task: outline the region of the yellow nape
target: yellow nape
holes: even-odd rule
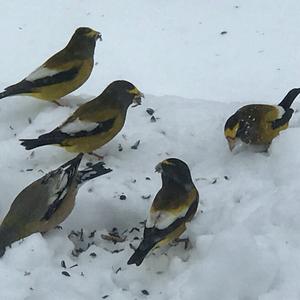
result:
[[[238,123],[232,128],[226,128],[224,132],[226,138],[235,139],[236,137],[237,132],[239,128],[239,123]]]

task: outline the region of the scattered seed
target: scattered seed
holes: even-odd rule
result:
[[[126,200],[127,198],[125,194],[123,194],[119,196],[119,199],[122,200]]]
[[[134,227],[128,232],[131,233],[134,231],[138,231],[139,233],[140,229],[136,227]]]
[[[225,31],[223,31],[219,34],[224,35],[228,33],[229,32]]]
[[[214,180],[210,183],[213,184],[217,183],[217,178],[213,179]]]
[[[143,194],[142,199],[146,200],[150,199],[151,195],[152,194],[147,194],[149,195],[144,195]]]
[[[150,108],[147,108],[146,111],[148,114],[152,116],[154,113],[155,112],[154,109]]]
[[[147,296],[149,295],[149,292],[148,291],[144,289],[145,290],[140,291],[143,292],[141,293]]]
[[[151,180],[151,178],[150,177],[146,177],[145,180]]]
[[[106,295],[102,296],[102,299],[105,299],[109,297],[109,295]]]
[[[146,220],[142,221],[138,223],[144,226],[145,226],[146,222]]]
[[[80,233],[80,241],[84,241],[83,234],[83,228],[81,228]]]
[[[29,168],[25,170],[28,172],[33,171],[33,168]]]
[[[120,271],[122,270],[120,266],[116,271],[115,274],[116,274]]]
[[[31,275],[31,272],[25,271],[24,274],[24,276],[28,276]]]
[[[92,231],[88,237],[91,238],[93,238],[95,236],[96,230],[95,230],[93,231]]]
[[[29,122],[27,123],[32,124],[32,120],[29,116],[28,121]]]
[[[70,269],[78,266],[78,264],[75,264],[70,267],[68,268]]]
[[[101,234],[101,238],[104,240],[111,241],[114,243],[123,242],[126,240],[126,237],[115,236],[110,234],[109,235]]]
[[[139,146],[140,142],[140,140],[139,140],[135,142],[134,145],[131,146],[131,149],[137,150]]]
[[[88,187],[88,192],[91,193],[93,192],[93,188],[91,186],[89,189]]]
[[[225,175],[224,178],[225,180],[229,180],[229,177]]]
[[[113,254],[118,253],[124,251],[124,249],[116,249],[110,252]]]
[[[150,119],[151,122],[156,122],[157,118],[156,119],[153,115]]]
[[[69,277],[71,277],[71,275],[66,271],[62,271],[62,275]]]
[[[123,151],[123,148],[121,144],[118,144],[118,150],[119,152]]]
[[[61,261],[61,266],[62,268],[66,268],[66,265],[64,260]]]
[[[91,255],[90,256],[94,258],[98,255],[94,252],[93,252],[89,254]]]

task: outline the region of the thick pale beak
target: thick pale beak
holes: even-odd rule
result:
[[[155,172],[160,173],[162,173],[163,169],[162,171],[162,166],[160,162],[159,164],[157,164],[155,168]]]
[[[144,98],[144,94],[137,89],[138,88],[134,88],[128,91],[130,94],[134,95],[133,102],[133,107],[135,107],[139,105],[141,105],[141,99]]]
[[[228,137],[226,138],[229,146],[230,151],[234,151],[233,150],[236,145],[236,139],[234,138]]]
[[[103,40],[102,37],[101,33],[99,32],[94,32],[96,33],[95,38],[97,42],[98,38],[101,42]]]

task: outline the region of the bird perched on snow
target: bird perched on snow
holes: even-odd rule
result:
[[[76,30],[66,47],[54,55],[20,82],[9,87],[5,88],[4,92],[0,93],[0,99],[6,97],[16,95],[27,95],[44,100],[55,102],[62,97],[72,92],[81,86],[89,77],[92,71],[94,63],[94,52],[97,39],[101,40],[101,34],[98,32],[86,27],[81,27]]]
[[[127,264],[135,264],[138,266],[142,263],[146,255],[156,246],[166,244],[178,238],[186,229],[186,223],[191,221],[197,210],[199,199],[198,191],[193,183],[188,166],[181,160],[174,158],[170,158],[163,161],[156,166],[156,171],[161,173],[162,181],[162,186],[153,201],[143,234],[143,240],[128,261]]]
[[[290,90],[283,100],[277,105],[257,104],[247,105],[241,108],[227,120],[224,129],[224,133],[231,151],[240,142],[251,145],[259,145],[263,146],[265,151],[268,148],[274,138],[279,135],[280,131],[288,128],[288,124],[293,114],[294,110],[290,107],[293,102],[300,92],[300,88],[295,88]]]
[[[127,81],[121,80],[112,82],[98,97],[82,105],[61,125],[50,132],[42,135],[35,139],[21,139],[23,145],[27,150],[46,145],[58,145],[63,147],[70,152],[81,152],[90,153],[110,141],[122,128],[124,124],[128,107],[132,104],[140,105],[143,94],[133,85]]]
[[[0,257],[4,254],[7,246],[14,242],[37,232],[45,232],[57,226],[67,218],[73,209],[75,204],[75,198],[78,190],[81,185],[91,179],[105,174],[111,171],[111,169],[106,169],[102,161],[78,172],[78,170],[83,154],[79,154],[78,156],[71,160],[32,183],[20,192],[12,204],[0,227]]]

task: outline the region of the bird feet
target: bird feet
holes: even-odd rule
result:
[[[190,241],[189,238],[178,238],[174,240],[175,244],[176,245],[180,243],[184,243],[184,249],[187,250],[191,248],[192,246]]]
[[[55,103],[57,106],[64,106],[61,104],[56,100],[55,100],[51,102]]]

